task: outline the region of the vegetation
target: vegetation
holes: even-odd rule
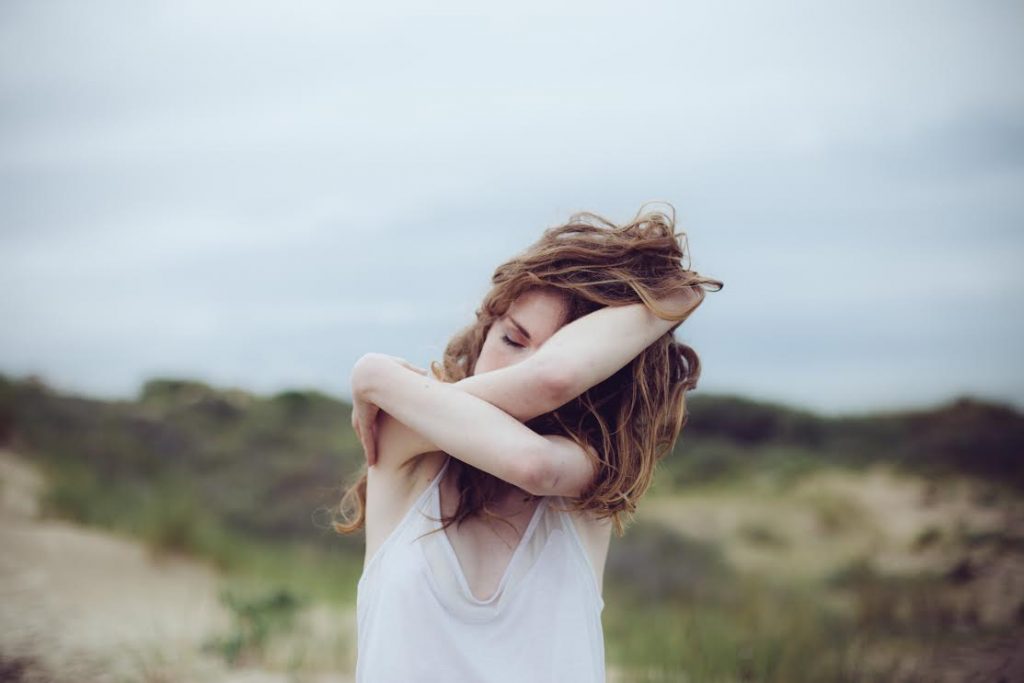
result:
[[[248,661],[259,661],[263,655],[271,636],[277,633],[287,632],[294,626],[297,612],[303,605],[303,601],[287,590],[280,590],[252,595],[241,595],[229,590],[222,591],[221,600],[230,609],[233,619],[232,630],[228,635],[211,638],[205,645],[205,649],[218,653],[233,665]]]
[[[614,539],[607,564],[604,619],[608,664],[626,680],[772,681],[956,680],[1006,658],[1003,642],[1020,642],[1024,622],[1024,537],[1021,513],[1024,471],[1024,417],[1011,407],[967,397],[927,410],[833,418],[729,396],[695,396],[688,400],[689,420],[673,453],[660,464],[655,484],[624,539]],[[44,503],[48,513],[138,536],[157,553],[184,553],[208,560],[252,589],[223,596],[236,619],[230,631],[209,644],[229,662],[257,661],[271,639],[289,629],[297,612],[316,602],[352,606],[362,563],[363,539],[337,536],[327,524],[332,507],[363,464],[362,451],[349,423],[350,405],[316,391],[286,391],[268,398],[191,381],[160,379],[147,382],[135,401],[103,401],[59,394],[37,380],[0,377],[0,441],[43,466],[50,484]]]

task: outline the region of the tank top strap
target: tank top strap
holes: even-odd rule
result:
[[[431,482],[418,496],[399,522],[382,544],[378,547],[373,556],[366,565],[359,580],[360,585],[372,574],[380,562],[380,558],[387,552],[389,548],[399,542],[399,539],[407,537],[410,533],[422,527],[423,510],[428,506],[431,496],[431,491],[436,491],[450,461],[450,457],[440,469]]]
[[[575,550],[575,554],[583,569],[589,577],[589,583],[597,599],[599,610],[603,610],[605,604],[599,587],[598,578],[589,554],[579,532],[571,513],[567,511],[557,510],[556,512],[561,520],[561,527],[572,540],[571,544]],[[562,495],[555,498],[559,507],[568,508],[570,504]]]

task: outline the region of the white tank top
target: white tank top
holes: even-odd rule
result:
[[[366,565],[357,586],[357,683],[379,683],[429,681],[480,683],[571,681],[605,683],[605,672],[602,615],[604,604],[594,571],[570,514],[549,507],[549,502],[564,505],[562,497],[541,498],[494,594],[484,601],[473,596],[449,539],[443,531],[416,538],[441,526],[439,485],[451,457]]]

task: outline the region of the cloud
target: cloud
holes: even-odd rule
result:
[[[176,3],[169,5],[10,2],[0,12],[0,247],[5,255],[0,312],[11,325],[0,337],[0,368],[42,370],[71,385],[108,393],[131,393],[147,373],[174,370],[266,388],[335,377],[366,349],[436,359],[449,335],[470,319],[494,268],[576,210],[591,210],[626,221],[645,200],[672,200],[692,247],[695,268],[727,282],[688,328],[716,364],[701,388],[733,387],[822,407],[865,406],[886,396],[925,397],[968,386],[1023,400],[1024,373],[1012,350],[1024,336],[1011,317],[1024,289],[1016,262],[1021,246],[1024,87],[1017,76],[1024,9],[1017,4],[863,3],[517,3],[499,8],[461,2],[345,4]],[[977,349],[951,368],[947,357]]]

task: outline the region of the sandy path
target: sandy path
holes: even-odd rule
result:
[[[285,675],[256,670],[227,670],[217,659],[199,653],[199,645],[209,634],[226,632],[231,620],[217,597],[221,577],[209,566],[187,558],[152,558],[140,542],[66,522],[39,518],[37,499],[44,483],[34,465],[9,451],[0,452],[0,680],[102,681],[220,681],[256,683],[296,680]],[[304,676],[307,681],[350,681],[349,676]],[[17,662],[35,662],[17,674]],[[33,678],[34,670],[47,673]],[[324,621],[322,612],[313,616]]]

